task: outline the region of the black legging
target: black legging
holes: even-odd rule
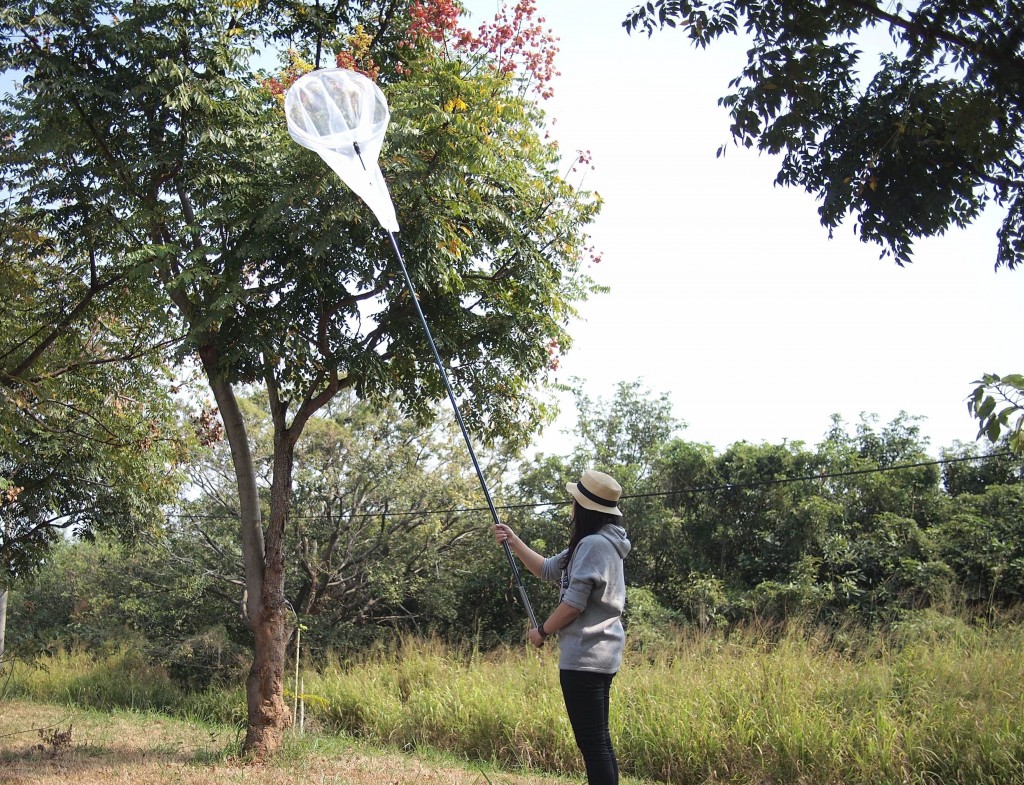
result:
[[[567,711],[577,744],[584,758],[589,785],[618,785],[619,778],[618,769],[609,731],[609,696],[613,674],[568,670],[560,670],[560,682]]]

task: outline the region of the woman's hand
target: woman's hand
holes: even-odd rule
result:
[[[496,541],[500,544],[508,540],[510,547],[516,539],[515,533],[507,525],[498,523],[493,526],[493,533]]]
[[[492,529],[495,540],[500,544],[506,544],[513,551],[532,574],[539,577],[544,563],[544,557],[529,548],[506,524],[496,523]]]
[[[544,644],[545,638],[540,635],[538,628],[532,628],[529,630],[528,637],[529,641],[536,647],[541,648]]]

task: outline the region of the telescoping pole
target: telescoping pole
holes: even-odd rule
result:
[[[419,302],[394,232],[388,230],[388,235],[402,271],[406,286],[425,332],[437,366],[443,381],[457,421],[459,425],[485,498],[495,524],[501,523],[475,452],[467,429],[456,401],[454,392]],[[511,569],[518,592],[532,627],[536,628],[538,624],[521,577],[520,572],[507,540],[502,544]]]
[[[420,305],[395,235],[399,228],[392,201],[376,161],[390,116],[385,96],[378,86],[366,76],[350,69],[335,68],[312,71],[301,77],[288,89],[285,100],[285,113],[289,133],[297,143],[318,153],[331,168],[370,208],[388,233],[414,306],[424,329],[495,524],[500,521],[439,353]],[[503,545],[518,591],[531,624],[537,628],[537,622],[509,544],[506,540]],[[362,143],[368,159],[363,157]]]

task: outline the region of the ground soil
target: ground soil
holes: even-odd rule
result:
[[[357,743],[320,745],[312,738],[265,764],[250,764],[229,752],[239,746],[234,730],[217,730],[154,715],[106,714],[17,701],[0,702],[0,785],[171,785],[226,785],[236,783],[251,785],[452,785],[524,785],[541,781],[548,785],[568,785],[576,780],[499,772],[362,747]]]

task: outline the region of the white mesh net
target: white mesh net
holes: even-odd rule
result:
[[[390,116],[385,96],[376,84],[366,76],[347,69],[336,68],[313,71],[298,79],[286,93],[285,109],[289,134],[299,144],[318,153],[348,186],[367,203],[383,227],[390,231],[398,231],[399,227],[388,189],[377,162]]]

